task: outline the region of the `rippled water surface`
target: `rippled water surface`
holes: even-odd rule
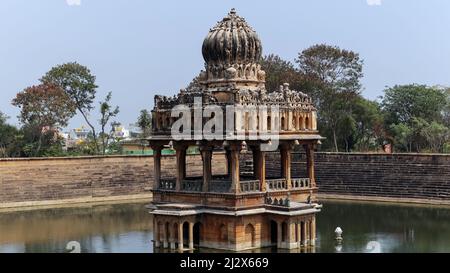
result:
[[[27,211],[19,212],[0,212],[0,252],[68,252],[66,247],[69,241],[79,241],[82,252],[153,252],[152,239],[152,217],[148,213],[143,203],[131,204],[102,205],[86,207],[66,208]],[[306,250],[310,252],[450,252],[450,208],[411,206],[376,203],[338,202],[323,202],[323,208],[317,219],[317,243],[315,248]],[[334,230],[339,225],[344,231],[342,244],[337,244],[334,238]],[[261,249],[256,252],[269,252],[273,249]],[[213,250],[201,249],[200,252],[208,252]]]

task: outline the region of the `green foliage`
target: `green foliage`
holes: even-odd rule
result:
[[[12,157],[20,155],[20,148],[19,144],[21,136],[19,130],[14,126],[10,125],[6,123],[8,117],[1,112],[0,113],[0,157]]]
[[[55,66],[40,79],[42,83],[53,83],[61,87],[67,94],[75,104],[80,111],[89,111],[93,109],[93,102],[95,98],[97,85],[95,83],[96,78],[87,67],[81,65],[76,62],[70,62],[61,65]]]
[[[75,109],[74,105],[69,98],[59,86],[52,84],[43,84],[29,87],[18,93],[12,102],[13,105],[19,107],[21,110],[19,118],[22,123],[27,124],[33,124],[37,126],[43,127],[47,126],[53,128],[58,128],[67,126],[69,119],[75,115]]]
[[[399,123],[405,123],[410,125],[414,117],[428,120],[441,121],[443,120],[442,113],[448,102],[446,95],[443,91],[436,88],[420,85],[413,84],[409,85],[398,85],[384,90],[384,96],[381,104],[384,110],[387,114],[387,122],[396,124]]]
[[[261,67],[266,73],[266,79],[265,85],[268,92],[278,91],[280,85],[282,85],[285,83],[289,83],[291,88],[299,90],[304,88],[303,83],[306,83],[302,79],[302,75],[296,70],[291,62],[284,60],[277,55],[272,54],[264,56],[261,61]]]
[[[105,154],[108,146],[109,141],[111,138],[111,134],[107,134],[105,131],[106,126],[110,120],[110,119],[115,117],[118,115],[119,111],[119,107],[117,106],[113,108],[110,104],[111,98],[112,98],[112,94],[110,91],[103,102],[100,102],[100,111],[101,117],[99,121],[101,127],[101,131],[100,136],[102,144],[102,154]],[[113,129],[114,125],[112,125]]]
[[[67,125],[68,121],[75,113],[75,109],[74,105],[63,90],[57,85],[49,83],[29,87],[18,93],[12,102],[13,105],[19,107],[21,110],[19,118],[23,124],[22,131],[23,137],[20,138],[20,143],[22,143],[22,154],[26,156],[36,156],[57,155],[62,153],[62,147],[61,140],[58,133],[58,129]]]
[[[322,44],[315,45],[301,52],[296,60],[299,66],[299,72],[309,81],[310,93],[318,110],[318,122],[324,133],[327,138],[332,140],[332,144],[328,141],[323,145],[329,147],[333,146],[335,151],[339,151],[340,147],[344,146],[346,150],[350,150],[350,145],[349,132],[338,128],[340,125],[353,127],[352,112],[352,107],[359,95],[361,88],[360,80],[363,76],[362,69],[363,62],[357,53],[332,46]]]
[[[88,68],[75,62],[71,62],[55,66],[39,80],[44,83],[52,83],[61,87],[66,93],[74,104],[76,108],[82,115],[87,124],[92,130],[95,148],[96,152],[99,153],[99,148],[97,142],[97,134],[94,125],[88,120],[88,113],[94,108],[93,103],[96,96],[96,92],[97,86],[95,82],[96,78]]]
[[[151,131],[152,123],[152,118],[150,112],[145,109],[144,109],[140,111],[140,114],[137,121],[137,124],[141,130],[141,137],[143,137],[144,138],[149,136]]]
[[[375,150],[382,144],[385,137],[384,120],[384,116],[382,112],[379,104],[375,101],[367,100],[360,96],[359,95],[352,107],[352,116],[355,120],[355,146],[356,150],[362,151],[366,151]]]
[[[393,143],[398,151],[417,152],[421,152],[425,151],[432,152],[443,152],[445,145],[449,140],[449,130],[447,121],[449,116],[450,104],[448,89],[445,89],[414,84],[408,85],[398,85],[386,89],[381,105],[386,117],[385,123]]]

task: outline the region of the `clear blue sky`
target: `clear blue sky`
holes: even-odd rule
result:
[[[135,121],[140,109],[152,107],[154,94],[174,94],[184,87],[203,67],[201,44],[210,27],[226,15],[232,6],[257,31],[262,41],[264,54],[275,53],[286,59],[293,61],[298,52],[316,43],[325,43],[356,51],[364,60],[363,96],[373,99],[381,95],[384,87],[396,84],[414,83],[450,85],[450,0],[379,0],[241,1],[203,1],[97,0],[72,0],[1,0],[0,9],[0,110],[11,116],[10,123],[17,123],[18,110],[9,104],[17,92],[30,85],[37,84],[40,77],[54,65],[71,61],[76,61],[89,67],[97,77],[99,87],[98,98],[102,99],[108,91],[113,91],[113,103],[120,106],[121,112],[117,120],[126,125]],[[80,126],[83,122],[79,116],[71,121],[70,127]]]

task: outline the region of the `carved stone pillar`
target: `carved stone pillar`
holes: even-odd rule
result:
[[[169,244],[168,246],[168,236],[169,236],[166,224],[163,224],[163,233],[162,231],[163,239],[163,246],[164,248],[168,248]]]
[[[226,153],[227,169],[227,175],[230,179],[231,175],[231,151],[227,148],[225,148]]]
[[[301,244],[304,246],[308,245],[307,244],[307,239],[306,235],[307,237],[306,226],[307,226],[305,221],[304,219],[301,223],[301,240],[302,240]]]
[[[314,150],[311,143],[306,145],[304,145],[304,147],[306,155],[307,171],[308,177],[310,180],[310,187],[315,187],[316,185],[314,172]]]
[[[154,171],[153,170],[154,178],[154,183],[153,187],[154,189],[158,189],[160,187],[161,171],[161,156],[162,146],[160,145],[151,145],[151,147],[153,151]]]
[[[259,153],[258,148],[255,146],[251,146],[252,153],[253,165],[253,176],[256,178],[258,178],[258,171],[259,165],[258,167],[259,159],[258,161]]]
[[[231,191],[234,193],[239,193],[240,191],[240,181],[239,160],[239,155],[242,148],[240,143],[234,143],[228,148],[230,149],[231,157],[231,182],[232,186],[231,187]]]
[[[203,164],[203,180],[202,191],[204,192],[208,192],[209,190],[209,186],[211,182],[212,178],[212,163],[211,165],[212,157],[212,153],[213,147],[209,146],[200,146],[200,150],[202,158]]]
[[[297,244],[299,248],[301,245],[301,237],[302,239],[301,235],[302,237],[301,232],[302,228],[301,226],[301,222],[297,222],[299,223],[296,223],[297,229]]]
[[[180,143],[179,144],[175,144],[174,147],[176,151],[176,165],[177,169],[176,180],[176,190],[179,191],[181,190],[181,186],[183,181],[186,176],[186,152],[187,146]]]
[[[305,220],[305,235],[304,246],[308,246],[309,245],[310,231],[310,227],[309,220]]]
[[[281,222],[277,221],[277,248],[282,248],[282,226]]]
[[[291,187],[291,145],[282,145],[280,146],[281,160],[281,173],[282,177],[286,179],[287,187],[285,188],[290,189]]]
[[[266,176],[265,159],[265,152],[260,150],[260,146],[253,146],[252,148],[253,158],[253,162],[254,174],[255,178],[259,180],[260,182],[260,191],[266,191],[266,184],[265,180]]]
[[[194,249],[193,233],[193,229],[194,223],[190,222],[189,223],[189,249]]]
[[[316,233],[316,222],[315,215],[311,220],[310,237],[310,243],[313,247],[315,245]]]
[[[159,242],[160,237],[159,232],[159,228],[158,223],[156,219],[154,219],[154,247],[160,247],[160,240]]]
[[[178,225],[178,249],[181,253],[183,250],[183,222],[180,222]]]
[[[169,245],[170,249],[174,249],[176,248],[175,245],[176,238],[175,237],[175,229],[172,224],[171,226],[170,224],[169,229]]]
[[[288,248],[291,249],[295,248],[297,247],[295,239],[296,234],[295,231],[295,222],[291,221],[289,221],[288,226],[288,233],[287,231],[288,239],[287,237],[288,244]]]

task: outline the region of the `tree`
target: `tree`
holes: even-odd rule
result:
[[[20,149],[18,149],[18,141],[19,131],[16,127],[11,125],[7,123],[8,116],[0,112],[0,157],[8,157],[15,156],[20,154]]]
[[[358,96],[352,108],[352,116],[354,117],[355,121],[356,128],[355,133],[355,144],[360,151],[367,151],[377,147],[382,144],[385,137],[384,122],[384,117],[378,102],[369,100],[362,97],[363,96]]]
[[[296,70],[291,62],[284,60],[277,55],[271,54],[270,55],[264,56],[261,61],[261,67],[266,73],[265,85],[267,90],[270,92],[277,91],[280,85],[282,85],[285,83],[289,83],[291,88],[295,90],[303,90],[306,81],[302,81],[302,75]]]
[[[0,125],[2,125],[6,123],[6,121],[9,117],[0,111]]]
[[[110,91],[103,102],[100,102],[100,112],[101,116],[100,121],[101,130],[102,150],[102,154],[104,155],[110,139],[110,134],[105,133],[106,124],[107,125],[111,118],[116,117],[119,112],[119,108],[117,105],[114,109],[110,104],[112,94]]]
[[[447,121],[449,106],[449,100],[447,91],[441,88],[429,87],[425,85],[410,84],[408,85],[398,85],[385,89],[381,105],[386,117],[386,126],[400,150],[421,152],[425,147],[435,152],[442,150],[446,140],[447,142]]]
[[[299,66],[299,71],[308,82],[311,94],[318,111],[319,124],[326,133],[330,135],[332,140],[335,151],[339,151],[338,140],[338,125],[351,115],[353,102],[359,95],[361,88],[360,80],[363,76],[362,69],[363,62],[355,52],[341,49],[335,46],[321,44],[315,45],[301,52],[295,61]]]
[[[25,124],[34,124],[40,127],[45,127],[45,126],[58,128],[67,126],[68,121],[75,113],[74,105],[62,89],[58,86],[50,83],[46,83],[26,88],[21,92],[18,93],[12,102],[13,105],[19,107],[21,110],[19,117],[20,121]]]
[[[92,130],[95,147],[98,153],[99,150],[96,131],[94,125],[89,121],[88,116],[89,112],[94,108],[93,104],[96,94],[97,86],[95,82],[96,77],[91,74],[90,70],[86,67],[81,65],[76,62],[71,62],[56,66],[55,66],[39,80],[44,83],[53,83],[61,87],[71,99],[77,109],[81,114],[88,125]]]
[[[425,138],[429,144],[430,150],[435,153],[441,153],[443,152],[445,143],[448,142],[450,136],[450,132],[449,128],[441,124],[434,121],[433,121],[424,128],[423,129],[421,133]]]
[[[145,109],[144,109],[140,111],[140,114],[138,118],[137,124],[141,130],[141,137],[145,138],[149,136],[151,131],[152,122],[152,118],[150,112]]]
[[[387,122],[396,124],[401,123],[411,124],[414,117],[432,121],[437,121],[441,122],[443,119],[442,114],[447,104],[448,99],[442,90],[424,85],[411,84],[407,85],[397,85],[385,89],[381,104],[383,109],[387,113]]]
[[[394,145],[409,152],[411,151],[412,147],[413,132],[412,128],[403,123],[399,123],[401,124],[391,124],[389,128],[395,137],[394,138],[395,140]]]
[[[59,143],[58,134],[58,129],[67,126],[68,121],[75,113],[75,106],[65,92],[57,85],[50,83],[47,83],[29,87],[18,93],[12,102],[13,105],[19,107],[21,110],[19,117],[20,121],[24,124],[23,130],[29,147],[27,155],[34,156],[40,155],[42,148],[48,149],[54,144]]]

